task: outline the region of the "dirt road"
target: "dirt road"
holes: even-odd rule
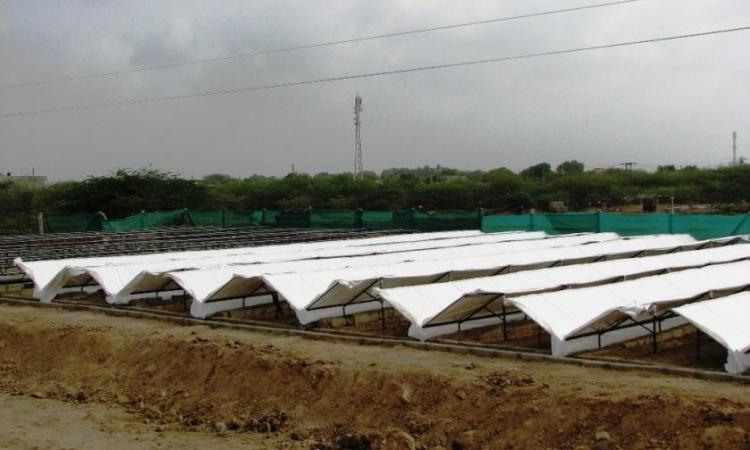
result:
[[[476,357],[396,346],[386,347],[326,342],[297,337],[202,327],[182,327],[157,321],[118,318],[100,314],[2,305],[0,311],[0,428],[12,431],[0,439],[1,448],[135,448],[195,448],[384,449],[625,448],[748,449],[746,430],[750,430],[750,387],[634,371],[624,372],[559,364]]]

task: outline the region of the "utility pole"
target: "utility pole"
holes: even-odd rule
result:
[[[361,124],[360,113],[363,111],[361,98],[358,93],[355,98],[354,111],[355,135],[355,144],[354,167],[354,179],[361,179],[363,174],[363,161],[361,139]]]
[[[733,154],[732,165],[735,166],[737,165],[737,133],[736,131],[732,133],[733,141]]]
[[[624,162],[619,165],[624,166],[626,171],[631,171],[633,166],[634,166],[638,163],[634,162]]]

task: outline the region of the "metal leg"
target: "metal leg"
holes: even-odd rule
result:
[[[386,327],[385,321],[386,321],[385,317],[385,313],[384,302],[382,299],[380,303],[381,305],[380,313],[381,319],[381,329],[383,329],[383,331]]]
[[[657,348],[657,324],[658,322],[656,317],[654,316],[652,320],[652,350],[654,354],[656,354],[658,349]]]
[[[502,309],[502,325],[503,341],[507,341],[508,337],[507,328],[506,307],[503,300],[502,303],[501,307]]]
[[[282,311],[281,306],[279,300],[278,293],[275,292],[271,294],[272,296],[273,302],[275,306],[276,314],[276,318],[277,318],[281,317],[282,313]]]
[[[701,353],[701,333],[700,329],[696,328],[696,359],[700,361]]]

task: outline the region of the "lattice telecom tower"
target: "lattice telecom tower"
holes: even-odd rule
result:
[[[361,97],[357,94],[355,98],[354,111],[355,135],[355,146],[354,169],[354,179],[361,179],[363,174],[363,162],[361,138],[361,123],[360,114],[363,110]]]

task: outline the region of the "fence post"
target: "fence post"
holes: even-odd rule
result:
[[[38,234],[43,235],[45,234],[44,225],[44,213],[43,211],[39,211],[37,215],[38,229]]]
[[[529,213],[529,231],[534,231],[535,229],[534,212],[532,209]]]
[[[477,222],[478,228],[481,232],[482,228],[482,224],[484,213],[482,208],[477,208]]]
[[[602,211],[600,210],[599,209],[596,213],[596,231],[597,233],[601,233],[602,231]]]
[[[265,208],[262,209],[261,222],[261,226],[266,226],[267,221],[266,218],[267,209]]]
[[[364,211],[360,208],[359,208],[355,210],[355,218],[354,227],[359,229],[363,229],[364,228],[363,215]]]
[[[187,223],[191,226],[189,227],[194,227],[196,226],[190,213],[188,208],[184,208],[183,211],[182,221],[181,225],[185,225],[186,220],[184,219],[187,219]]]
[[[415,212],[416,212],[415,208],[411,207],[409,211],[409,229],[415,229]]]
[[[312,228],[312,208],[313,207],[309,206],[306,211],[307,212],[306,216],[307,222],[307,228]]]
[[[226,228],[226,210],[224,207],[221,211],[221,218],[222,228]]]

